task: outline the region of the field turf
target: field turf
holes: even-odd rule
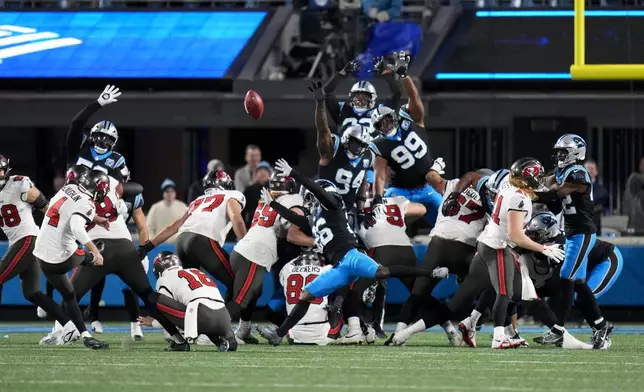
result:
[[[607,351],[566,351],[552,347],[538,347],[501,351],[490,350],[489,332],[478,333],[478,349],[448,347],[443,332],[431,332],[418,335],[406,347],[384,347],[381,342],[373,346],[336,346],[320,347],[283,345],[276,348],[264,344],[257,346],[242,346],[237,353],[218,353],[213,346],[194,346],[190,353],[167,353],[162,351],[165,345],[158,331],[148,331],[143,342],[131,343],[127,333],[107,333],[101,336],[112,345],[107,351],[91,351],[78,342],[72,346],[54,347],[37,346],[42,333],[11,333],[0,339],[0,391],[16,392],[29,391],[58,392],[140,391],[161,392],[206,391],[343,391],[347,390],[400,391],[566,391],[644,391],[644,335],[630,334],[614,334],[612,348]],[[585,341],[589,335],[577,335]],[[531,340],[536,334],[525,334]]]

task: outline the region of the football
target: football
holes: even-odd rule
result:
[[[253,119],[257,120],[261,118],[263,114],[264,109],[264,105],[263,101],[261,97],[258,93],[253,90],[249,90],[246,95],[244,101],[244,106],[245,110]]]

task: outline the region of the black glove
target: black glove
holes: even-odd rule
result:
[[[386,60],[384,56],[374,56],[372,60],[373,69],[369,71],[375,73],[379,75],[383,73],[386,69]]]
[[[138,247],[138,252],[141,260],[145,258],[148,253],[155,248],[155,245],[149,240],[142,245]]]
[[[456,215],[460,209],[460,205],[458,201],[458,198],[460,194],[459,192],[451,192],[448,196],[443,203],[441,211],[443,215],[447,217]]]
[[[318,102],[322,102],[326,100],[327,99],[329,95],[324,89],[323,85],[321,81],[313,81],[308,89],[314,95],[314,99]]]
[[[363,65],[363,62],[361,61],[357,58],[351,60],[340,72],[341,75],[345,76],[356,73]]]
[[[399,75],[402,80],[407,77],[408,68],[411,59],[409,55],[407,55],[405,51],[399,51],[395,56],[395,60],[394,64],[387,64],[385,67]]]

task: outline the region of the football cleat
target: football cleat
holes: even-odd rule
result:
[[[545,345],[556,345],[560,347],[563,342],[563,335],[558,334],[551,331],[552,330],[547,330],[541,335],[543,336],[535,337],[533,340],[535,343]]]
[[[373,328],[375,331],[377,338],[382,339],[387,339],[387,335],[386,334],[379,323],[374,323],[373,326]]]
[[[491,347],[493,348],[491,349],[509,349],[518,347],[520,345],[519,343],[514,341],[509,337],[506,335],[504,335],[493,339]]]
[[[458,328],[461,333],[462,339],[464,343],[473,348],[476,348],[476,330],[474,326],[473,328],[470,322],[469,323],[469,318],[459,323]]]
[[[278,335],[275,327],[265,327],[261,329],[260,330],[257,326],[256,329],[260,335],[261,336],[267,340],[268,340],[268,342],[274,346],[279,346],[281,343],[283,338]]]
[[[49,333],[44,337],[40,340],[39,344],[42,345],[58,345],[60,340],[60,335],[62,331],[62,325],[61,327],[58,321],[56,321],[55,324],[50,333]]]
[[[363,332],[365,336],[365,340],[367,344],[374,344],[376,340],[377,336],[375,329],[372,326],[368,325],[366,327],[366,333]]]
[[[45,319],[47,316],[47,312],[43,309],[40,307],[38,307],[37,310],[37,317],[41,319]]]
[[[106,343],[102,341],[98,340],[93,337],[86,337],[83,339],[85,347],[90,348],[95,350],[100,349],[105,349],[109,348],[109,344]]]
[[[189,352],[190,350],[190,346],[187,341],[185,341],[181,343],[176,343],[175,341],[171,341],[169,346],[164,349],[164,351],[169,352]]]
[[[133,341],[139,341],[143,340],[143,333],[139,322],[131,322],[131,337]]]
[[[407,328],[397,332],[394,337],[393,335],[392,337],[391,342],[394,346],[404,346],[409,338],[411,337],[413,333]]]
[[[240,333],[238,328],[235,332],[235,337],[239,345],[240,344],[247,344],[254,345],[259,344],[259,343],[258,339],[254,336],[252,334],[250,330],[246,331],[246,333]]]
[[[462,335],[457,333],[455,335],[448,337],[450,345],[457,347],[467,346],[465,345],[467,345],[464,340],[463,341]]]
[[[389,346],[393,344],[394,343],[393,339],[394,339],[396,333],[392,333],[389,337],[384,343],[385,346]]]
[[[102,334],[104,330],[104,327],[101,321],[97,320],[96,321],[92,321],[90,325],[92,331],[98,334]]]
[[[196,342],[197,345],[214,345],[214,344],[208,336],[202,334],[197,337]]]
[[[68,345],[72,344],[81,337],[80,333],[71,320],[62,328],[62,330],[60,333],[60,339],[57,345]]]
[[[565,349],[593,349],[593,345],[583,342],[577,339],[566,331],[565,330],[562,340],[561,347]]]
[[[614,327],[612,323],[606,321],[604,327],[599,329],[595,330],[591,338],[590,343],[593,347],[593,349],[604,349],[608,348],[606,345],[606,341],[608,338]]]
[[[353,345],[355,344],[360,345],[366,342],[366,337],[362,331],[360,330],[359,332],[351,334],[351,335],[348,334],[343,337],[339,339],[339,344],[348,345]]]
[[[223,341],[219,344],[218,349],[219,352],[225,352],[229,351],[230,345],[230,344],[227,340],[223,339],[221,340]]]
[[[514,336],[510,337],[513,343],[517,344],[517,347],[529,347],[529,345],[524,338],[522,338],[517,332]]]

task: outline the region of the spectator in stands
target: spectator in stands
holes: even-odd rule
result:
[[[186,203],[190,203],[200,196],[204,194],[202,186],[202,178],[200,177],[192,183],[188,189],[186,200]],[[223,162],[217,159],[213,159],[208,162],[207,167],[207,172],[215,170],[225,170]],[[202,173],[203,177],[207,173]]]
[[[375,20],[379,22],[383,22],[400,17],[402,5],[402,0],[362,0],[361,4],[364,12],[370,19]]]
[[[255,178],[255,172],[261,160],[261,151],[257,145],[251,144],[246,147],[245,157],[246,165],[236,171],[234,175],[234,181],[236,190],[243,192],[248,186],[252,184]]]
[[[170,179],[165,179],[160,186],[163,193],[163,200],[153,204],[150,209],[147,216],[147,222],[150,235],[150,238],[154,238],[157,234],[169,225],[184,215],[187,209],[187,205],[183,202],[176,199],[176,183]],[[166,242],[171,243],[176,243],[176,234]]]
[[[259,162],[259,164],[255,172],[255,176],[253,180],[253,184],[250,185],[243,191],[246,199],[246,204],[243,212],[243,216],[247,226],[250,227],[254,212],[257,206],[261,196],[261,191],[263,187],[268,187],[269,180],[273,170],[270,164],[265,161]]]
[[[627,214],[629,218],[628,229],[634,229],[635,232],[639,234],[644,233],[644,156],[640,161],[637,171],[631,174],[628,178],[624,195],[623,205],[624,205],[623,213]]]
[[[609,205],[609,196],[608,191],[597,181],[598,173],[596,161],[588,159],[583,166],[587,169],[591,179],[593,187],[593,201],[595,206],[594,213],[594,222],[597,228],[597,233],[601,235],[601,217],[604,213],[605,209],[608,209]]]

